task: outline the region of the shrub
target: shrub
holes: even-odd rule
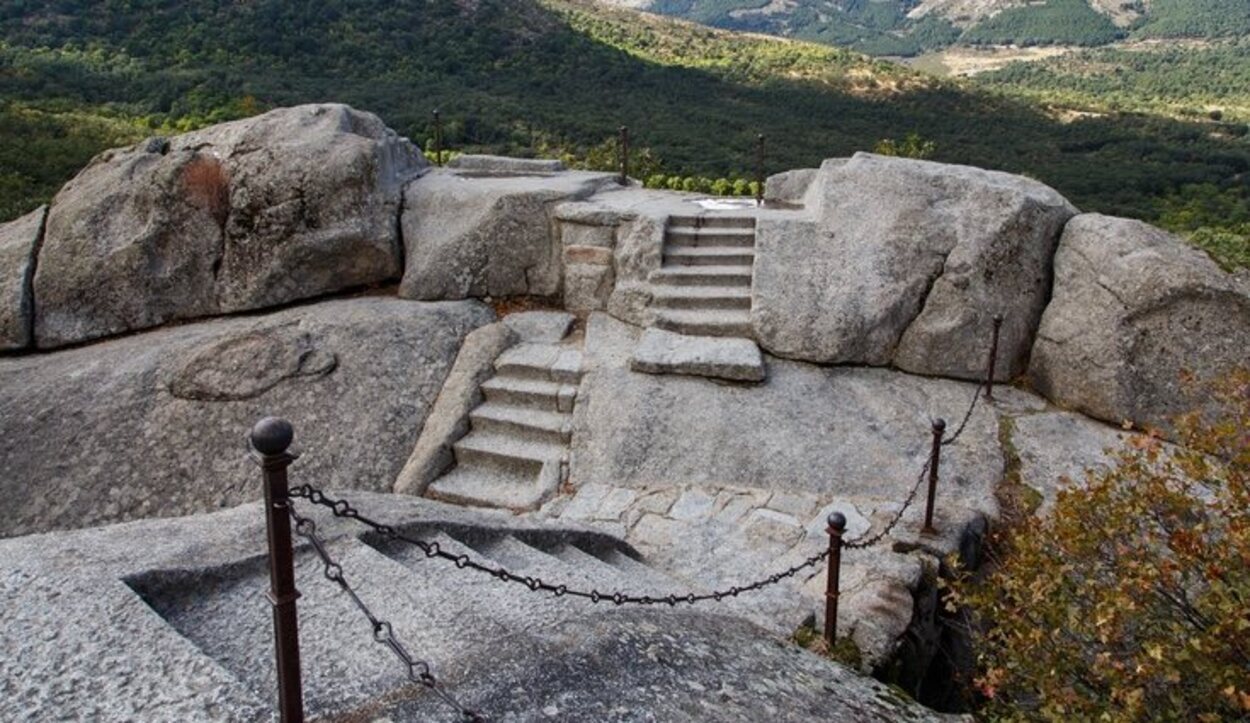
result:
[[[924,138],[915,132],[911,132],[901,142],[888,138],[880,140],[874,148],[874,152],[882,155],[921,159],[926,159],[932,157],[936,151],[937,147],[935,142]]]
[[[1180,447],[1166,446],[1155,435],[1134,436],[1109,470],[1087,473],[1087,485],[1062,491],[1050,516],[1025,520],[997,544],[994,569],[979,582],[964,578],[952,583],[951,603],[966,603],[979,621],[978,687],[987,698],[987,715],[1008,720],[1223,720],[1250,717],[1250,513],[1250,374],[1243,370],[1219,392],[1228,410],[1221,420],[1189,415],[1177,421]]]

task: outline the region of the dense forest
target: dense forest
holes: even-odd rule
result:
[[[1131,46],[1095,49],[1068,54],[1042,61],[1012,64],[1001,70],[977,76],[978,84],[1054,105],[1100,112],[1146,112],[1185,118],[1204,118],[1226,121],[1211,128],[1214,133],[1241,133],[1250,117],[1250,39],[1192,45],[1176,44]]]
[[[431,111],[439,107],[448,123],[447,139],[455,148],[517,154],[586,152],[603,146],[621,123],[630,126],[638,146],[649,148],[655,174],[733,178],[751,174],[755,134],[766,133],[768,171],[816,165],[824,158],[877,148],[881,141],[917,134],[933,144],[933,159],[1026,173],[1058,188],[1083,208],[1146,218],[1159,216],[1159,200],[1199,185],[1241,195],[1250,161],[1243,125],[1125,114],[1069,120],[1003,93],[930,78],[890,64],[824,46],[728,33],[572,0],[332,0],[315,4],[221,0],[15,0],[0,6],[0,213],[8,218],[44,200],[97,150],[148,134],[173,132],[300,102],[336,100],[378,113],[399,131],[424,144],[431,136]]]
[[[768,0],[651,0],[646,9],[722,28],[756,31],[847,47],[874,55],[913,55],[957,44],[988,44],[1101,46],[1127,38],[1235,38],[1250,34],[1250,3],[1240,0],[1123,0],[1120,9],[1131,22],[1120,28],[1085,0],[1035,0],[1024,4],[1010,0],[987,0],[974,6],[958,5],[952,12],[939,5],[918,17],[913,14],[920,0],[789,0],[779,5]]]

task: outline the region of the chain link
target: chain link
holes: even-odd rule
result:
[[[417,547],[429,558],[439,558],[452,563],[458,568],[480,572],[501,581],[520,584],[532,591],[550,593],[556,597],[575,597],[589,600],[593,603],[610,602],[616,605],[676,605],[680,603],[693,604],[709,601],[718,601],[761,589],[780,582],[825,561],[830,553],[826,549],[789,568],[748,584],[700,594],[656,596],[630,594],[620,591],[585,590],[548,582],[538,577],[519,575],[503,567],[481,562],[466,554],[453,554],[442,549],[437,542],[428,542],[405,534],[391,526],[380,523],[362,514],[346,500],[332,498],[308,483],[291,489],[291,496],[305,499],[314,504],[328,508],[336,517],[355,520],[387,538]],[[843,542],[843,549],[866,549],[877,545],[893,531],[916,499],[932,463],[932,458],[926,460],[902,505],[886,525],[873,535]],[[961,423],[953,435],[941,441],[942,445],[954,444],[963,433],[979,401],[983,382],[977,388]]]
[[[942,440],[941,445],[946,446],[954,444],[964,432],[981,398],[981,391],[986,388],[987,381],[982,381],[978,385],[973,394],[971,402],[960,424],[954,433],[950,436]]]
[[[451,562],[461,569],[470,569],[503,581],[522,585],[532,591],[546,592],[558,597],[584,598],[595,604],[602,602],[618,605],[665,605],[674,606],[683,603],[690,605],[707,601],[719,601],[764,588],[791,577],[824,561],[829,555],[828,550],[821,551],[786,569],[746,585],[736,586],[708,593],[659,596],[629,594],[619,591],[584,590],[545,581],[538,577],[519,575],[503,567],[481,562],[465,554],[456,555],[442,549],[437,542],[428,542],[405,534],[391,526],[379,523],[363,515],[345,500],[332,498],[307,483],[291,489],[291,496],[306,499],[310,502],[330,509],[335,516],[355,520],[388,538],[417,547],[429,558],[438,558]]]
[[[342,568],[327,551],[324,539],[319,535],[314,521],[299,514],[289,501],[286,507],[295,524],[295,532],[309,542],[322,562],[324,577],[338,585],[371,624],[374,642],[384,645],[404,664],[406,677],[412,682],[424,686],[459,713],[461,720],[467,723],[486,723],[487,719],[480,714],[465,707],[446,691],[432,673],[430,665],[426,661],[412,657],[401,641],[395,636],[391,623],[376,616],[344,577]]]

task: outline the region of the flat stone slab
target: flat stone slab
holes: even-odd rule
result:
[[[464,155],[451,159],[447,164],[449,168],[471,171],[498,173],[554,173],[566,170],[564,165],[559,159],[530,159],[514,158],[491,155]]]
[[[634,352],[630,367],[634,371],[655,374],[683,374],[739,381],[763,381],[767,373],[759,347],[752,340],[737,338],[692,336],[649,327],[643,334]]]
[[[570,331],[575,320],[574,315],[558,311],[532,311],[510,314],[502,318],[503,322],[519,336],[522,341],[540,343],[555,343],[563,339]]]

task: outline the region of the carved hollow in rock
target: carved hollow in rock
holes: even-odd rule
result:
[[[323,376],[332,373],[338,365],[337,355],[331,351],[318,349],[312,336],[293,324],[252,331],[245,334],[205,345],[189,353],[187,359],[173,376],[167,388],[174,397],[195,401],[234,401],[256,398],[287,380],[303,377]]]

